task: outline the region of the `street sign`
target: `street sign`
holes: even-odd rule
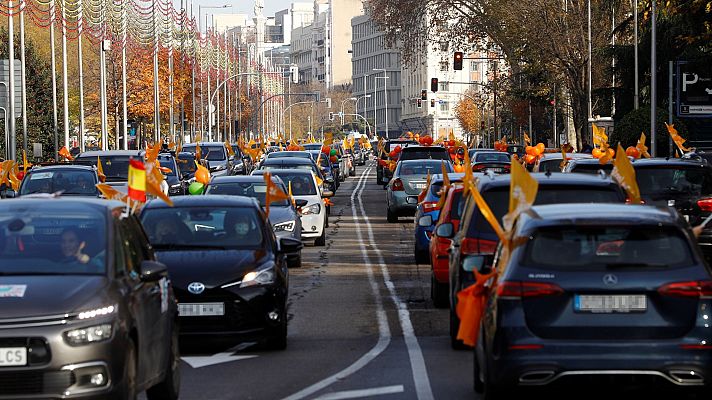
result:
[[[7,111],[9,107],[9,86],[8,88],[9,80],[9,60],[5,59],[0,61],[0,86],[0,107],[3,107]],[[14,113],[15,117],[22,117],[21,96],[22,87],[21,78],[21,61],[16,59],[14,62],[14,93],[15,97],[14,104]]]
[[[677,63],[677,72],[676,76],[677,88],[677,115],[685,117],[712,117],[712,71],[707,67],[682,61]]]
[[[39,158],[42,157],[42,144],[40,143],[33,143],[33,155],[35,158]]]

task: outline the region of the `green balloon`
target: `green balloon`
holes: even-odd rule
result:
[[[191,195],[198,195],[203,194],[204,185],[202,183],[198,182],[194,182],[189,185],[188,190]]]
[[[333,155],[337,155],[337,150],[335,149],[331,149],[330,154],[330,155],[335,156]]]

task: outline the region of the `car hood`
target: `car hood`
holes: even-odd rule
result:
[[[291,207],[279,207],[271,206],[270,209],[269,220],[272,225],[287,221],[294,221],[298,216],[293,212]]]
[[[0,297],[0,319],[9,318],[23,318],[37,316],[43,316],[70,313],[105,306],[109,300],[107,287],[108,281],[106,277],[101,275],[35,275],[31,276],[6,276],[0,278],[0,285],[7,289],[7,285],[20,285],[25,286],[23,297]]]
[[[156,251],[156,256],[159,261],[167,265],[173,286],[180,289],[186,289],[191,282],[202,282],[207,288],[211,288],[239,280],[248,272],[258,266],[271,260],[272,256],[266,250],[176,250],[174,251]]]

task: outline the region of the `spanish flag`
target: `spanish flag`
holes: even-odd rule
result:
[[[614,167],[611,173],[611,177],[625,190],[632,204],[640,204],[641,201],[639,188],[637,183],[635,170],[619,142],[617,151],[613,163]]]
[[[128,185],[128,195],[130,199],[141,202],[146,202],[146,171],[144,163],[139,160],[131,159],[129,164]]]
[[[263,176],[265,184],[267,188],[265,196],[265,211],[267,218],[269,215],[269,207],[272,202],[276,202],[282,200],[289,200],[289,195],[279,188],[271,179],[271,174],[267,171]]]

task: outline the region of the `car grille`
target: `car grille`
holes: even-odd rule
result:
[[[0,396],[17,395],[59,395],[76,382],[71,371],[55,371],[51,372],[37,371],[4,371],[0,370]]]
[[[180,317],[180,330],[186,333],[196,332],[225,331],[245,331],[262,328],[266,325],[266,320],[262,317],[263,311],[261,305],[246,302],[227,290],[215,288],[198,295],[194,295],[180,289],[176,290],[176,296],[179,303],[183,302],[188,303],[199,303],[220,302],[225,304],[225,315],[220,316]]]

